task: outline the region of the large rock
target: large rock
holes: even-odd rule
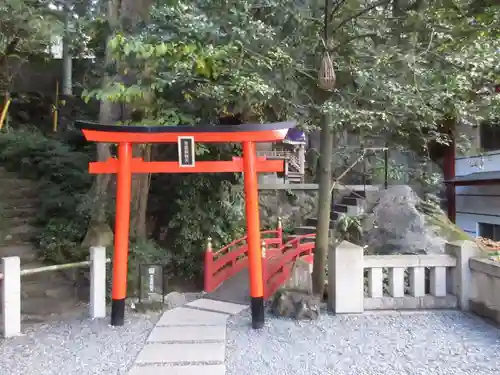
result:
[[[282,218],[284,228],[292,228],[298,226],[303,225],[305,218],[315,216],[317,212],[317,190],[292,190],[293,183],[290,190],[259,190],[259,201],[261,224],[262,227],[274,228],[278,220],[278,216]]]
[[[421,200],[410,187],[405,185],[390,186],[387,190],[380,190],[373,198],[371,202],[367,202],[365,214],[363,221],[363,234],[364,242],[368,247],[369,252],[382,254],[403,253],[444,253],[445,243],[451,241],[470,239],[468,235],[450,221],[436,202]]]
[[[303,291],[282,289],[276,293],[273,299],[271,310],[274,315],[292,318],[299,320],[314,320],[319,317],[320,309],[320,298]]]

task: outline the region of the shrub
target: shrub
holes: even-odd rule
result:
[[[50,138],[35,130],[23,130],[0,134],[0,164],[10,171],[16,172],[20,177],[37,180],[41,182],[39,193],[40,198],[40,205],[37,215],[37,224],[43,228],[38,239],[41,250],[40,256],[44,260],[51,263],[61,263],[82,260],[88,255],[88,250],[84,253],[79,247],[88,225],[89,215],[88,207],[84,204],[86,196],[92,182],[92,178],[87,172],[91,148],[88,146],[80,148],[66,144],[55,138]]]

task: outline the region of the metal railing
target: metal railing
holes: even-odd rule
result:
[[[88,261],[84,261],[72,263],[57,265],[45,266],[36,268],[32,268],[24,269],[20,271],[20,275],[23,276],[35,274],[62,270],[71,269],[83,268],[91,266],[92,263],[89,259]],[[105,263],[111,263],[111,259],[107,258]],[[0,280],[4,279],[3,273],[0,273]]]
[[[286,174],[289,172],[297,172],[301,173],[302,170],[305,170],[305,165],[303,166],[300,165],[301,163],[298,157],[294,153],[290,151],[280,150],[265,150],[263,151],[257,151],[257,156],[264,157],[281,159],[285,160],[286,166]]]
[[[335,187],[341,187],[349,191],[350,194],[354,194],[357,198],[366,199],[366,194],[367,178],[371,177],[373,174],[367,171],[366,161],[368,156],[373,156],[376,151],[383,151],[384,157],[384,180],[383,185],[386,190],[388,187],[388,154],[389,152],[387,143],[385,147],[361,148],[361,154],[338,178],[332,181],[332,210],[335,203]],[[341,182],[342,178],[348,174],[361,176],[364,196],[358,193],[346,183]],[[363,169],[361,172],[353,170],[354,167],[361,162],[363,162]]]
[[[277,150],[265,150],[263,151],[257,151],[257,156],[262,156],[278,158],[282,158],[287,159],[294,155],[291,151]]]

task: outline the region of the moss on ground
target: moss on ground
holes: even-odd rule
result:
[[[435,214],[427,214],[426,219],[427,223],[437,230],[437,233],[444,238],[446,238],[450,242],[465,240],[474,241],[474,239],[449,220],[447,216],[442,213],[437,213]]]

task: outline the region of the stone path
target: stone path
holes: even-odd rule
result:
[[[165,312],[160,319],[150,334],[144,347],[137,357],[134,365],[128,375],[225,375],[225,370],[226,322],[231,315],[237,314],[246,309],[249,305],[244,305],[207,299],[199,299],[183,306]]]

